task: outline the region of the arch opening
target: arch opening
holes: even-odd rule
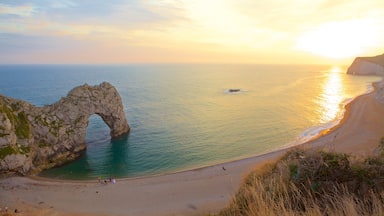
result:
[[[94,114],[89,117],[88,121],[88,125],[86,131],[86,142],[87,146],[96,144],[101,142],[103,143],[107,142],[112,139],[111,138],[110,132],[111,130],[110,126],[105,122],[101,116],[97,114]]]

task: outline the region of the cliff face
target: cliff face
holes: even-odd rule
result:
[[[379,55],[371,57],[359,57],[355,58],[355,59],[348,69],[347,74],[362,75],[369,75],[384,76],[384,54],[380,55]],[[374,88],[375,90],[374,95],[375,93],[375,97],[379,102],[384,103],[384,80],[381,80],[381,81],[373,83]]]
[[[347,73],[349,74],[362,75],[374,75],[383,76],[384,74],[384,54],[372,57],[358,57],[356,58],[348,69]]]
[[[101,117],[111,130],[111,137],[114,138],[128,133],[130,129],[124,112],[121,98],[117,91],[111,84],[105,82],[96,86],[88,86],[87,84],[75,88],[69,92],[67,96],[63,98],[54,104],[42,107],[36,107],[27,102],[10,98],[0,95],[0,170],[1,174],[15,173],[26,174],[37,172],[72,160],[78,157],[82,151],[86,149],[85,137],[90,115],[97,114]]]

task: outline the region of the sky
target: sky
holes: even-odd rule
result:
[[[371,56],[384,53],[384,0],[204,0],[69,0],[56,1],[46,0],[0,0],[0,64],[100,64],[133,63],[244,63],[287,64],[348,64],[357,56]]]

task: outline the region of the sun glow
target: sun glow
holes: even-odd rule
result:
[[[342,72],[341,68],[338,66],[333,66],[330,70],[330,72],[334,73],[338,73]]]
[[[349,64],[355,56],[372,56],[382,53],[384,40],[384,0],[329,1],[319,0],[308,1],[298,0],[273,0],[265,1],[243,0],[237,1],[207,0],[172,0],[150,1],[146,0],[126,1],[92,1],[92,10],[88,9],[91,4],[87,1],[58,1],[62,3],[41,1],[19,0],[0,4],[0,63],[6,64],[13,63],[142,63],[238,63],[291,64],[301,63],[312,64]],[[37,56],[36,51],[44,49]]]
[[[333,22],[322,24],[317,28],[306,32],[297,40],[297,48],[319,55],[331,58],[344,58],[357,56],[365,51],[368,47],[373,47],[378,44],[377,34],[375,29],[380,29],[374,20],[366,19],[360,19],[356,20],[351,20],[340,22]]]
[[[342,79],[342,74],[340,73],[341,69],[338,67],[332,67],[327,73],[327,77],[324,81],[323,85],[322,92],[319,98],[320,109],[319,111],[321,114],[320,121],[325,123],[331,121],[336,118],[340,112],[340,105],[343,101],[345,92],[344,91]]]

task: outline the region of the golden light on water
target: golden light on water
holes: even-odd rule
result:
[[[332,67],[330,70],[330,72],[335,73],[340,73],[341,71],[340,67],[336,66]]]
[[[322,91],[319,97],[319,105],[321,115],[320,116],[320,121],[324,123],[331,121],[336,118],[340,111],[340,105],[345,98],[345,94],[343,84],[343,80],[341,70],[339,67],[334,67],[325,73],[327,74],[322,86]]]

